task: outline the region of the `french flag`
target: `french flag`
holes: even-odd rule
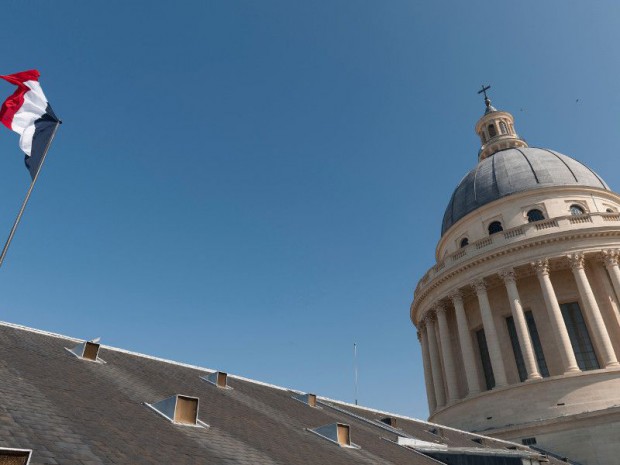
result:
[[[20,148],[25,152],[25,163],[34,181],[58,126],[61,122],[55,115],[44,94],[38,81],[40,74],[36,69],[13,74],[0,76],[3,79],[17,86],[17,90],[4,102],[0,110],[0,121],[10,129],[20,134]]]

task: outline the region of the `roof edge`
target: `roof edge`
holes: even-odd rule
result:
[[[317,395],[317,399],[328,402],[365,411],[382,415],[387,415],[406,420],[418,422],[451,430],[458,432],[464,432],[459,429],[400,414],[359,405],[327,397]],[[217,372],[213,369],[154,356],[102,344],[101,348],[114,351],[125,354],[139,357],[205,372]],[[0,320],[0,326],[6,327],[73,342],[84,342],[85,340],[52,332]],[[306,392],[295,389],[288,388],[277,385],[256,380],[237,375],[227,374],[231,378],[282,391],[293,392],[299,394],[303,394]],[[484,435],[475,433],[467,432],[475,436],[485,437]],[[510,444],[513,442],[496,439]]]

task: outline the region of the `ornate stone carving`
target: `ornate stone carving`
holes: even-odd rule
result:
[[[499,273],[500,276],[506,284],[511,283],[516,283],[516,273],[515,275],[514,269],[510,268],[502,270]]]
[[[430,325],[428,324],[433,325],[436,320],[436,314],[434,309],[431,309],[426,313],[424,318],[425,324]]]
[[[607,250],[603,250],[601,253],[601,257],[606,267],[618,266],[618,250],[614,249],[609,249]]]
[[[452,291],[448,296],[448,297],[452,302],[456,304],[458,302],[463,302],[463,295],[461,291],[459,290],[454,290],[456,291]]]
[[[445,314],[447,310],[446,306],[441,303],[437,303],[434,308],[436,314]]]
[[[471,285],[475,292],[478,293],[486,292],[487,287],[485,282],[483,278],[476,280],[471,284]]]
[[[538,276],[539,275],[548,275],[549,273],[550,268],[548,259],[544,258],[546,259],[540,259],[533,262],[531,264]]]
[[[585,257],[583,252],[579,252],[567,255],[568,261],[569,259],[569,264],[572,270],[576,270],[583,269],[584,267],[585,261]]]

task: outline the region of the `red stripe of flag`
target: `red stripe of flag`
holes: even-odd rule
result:
[[[8,75],[0,76],[3,79],[17,86],[18,86],[17,90],[5,101],[0,109],[0,122],[10,129],[12,130],[12,123],[14,115],[21,107],[23,105],[25,93],[31,90],[23,83],[27,81],[38,81],[40,74],[37,70],[30,70]]]

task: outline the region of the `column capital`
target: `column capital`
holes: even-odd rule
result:
[[[447,310],[447,308],[444,304],[440,303],[437,303],[434,307],[435,312],[437,315],[442,314],[446,315],[445,314]]]
[[[436,320],[436,313],[434,309],[432,309],[426,312],[424,319],[425,325],[431,324],[432,326]]]
[[[455,290],[448,294],[448,298],[454,303],[459,302],[463,303],[463,295],[461,291],[459,290]]]
[[[548,259],[544,258],[546,259],[540,259],[535,261],[531,263],[531,265],[534,269],[537,275],[549,275],[550,268]]]
[[[472,282],[471,285],[474,290],[477,294],[479,294],[483,292],[486,292],[487,287],[483,277]]]
[[[585,259],[584,253],[582,252],[576,252],[578,253],[568,254],[567,256],[569,263],[571,269],[574,270],[584,269]]]
[[[515,272],[513,268],[505,268],[507,269],[500,270],[499,273],[500,276],[506,284],[512,283],[516,283],[516,276]]]
[[[607,267],[613,266],[617,266],[619,257],[618,256],[618,250],[616,249],[609,249],[601,251],[601,256],[602,260]]]

